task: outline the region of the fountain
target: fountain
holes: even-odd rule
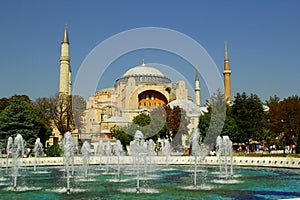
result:
[[[149,158],[148,163],[148,167],[150,172],[152,169],[152,157],[156,155],[155,149],[155,145],[153,140],[151,139],[150,138],[147,142],[147,154],[148,152],[147,157]]]
[[[115,145],[114,146],[114,152],[117,157],[118,161],[117,162],[117,178],[120,182],[120,155],[123,150],[122,145],[120,141],[121,140],[117,140]]]
[[[18,133],[14,140],[12,144],[11,145],[11,149],[10,149],[12,156],[12,174],[13,184],[13,188],[16,192],[17,188],[17,178],[19,174],[18,172],[19,166],[19,156],[21,156],[21,158],[24,154],[24,143],[25,143],[22,136],[19,134]]]
[[[11,154],[12,156],[13,143],[13,139],[14,138],[10,137],[8,139],[6,151],[7,151],[6,156],[7,160],[6,158],[6,174],[8,174],[8,159]]]
[[[136,193],[140,193],[140,158],[143,157],[144,159],[144,167],[145,165],[146,158],[147,152],[145,146],[143,133],[139,130],[137,130],[134,136],[134,140],[130,142],[130,150],[134,160],[133,162],[136,169],[137,180],[136,185]]]
[[[147,142],[147,148],[148,156],[155,156],[156,154],[155,149],[155,145],[153,140],[151,139],[150,138]]]
[[[233,162],[232,147],[232,143],[228,136],[222,136],[224,137],[218,136],[216,140],[216,151],[220,168],[220,171],[223,176],[224,176],[227,180],[229,176],[233,176]],[[230,167],[230,174],[228,171],[228,167]],[[229,156],[229,161],[228,159]]]
[[[109,160],[109,164],[118,165],[118,179],[120,174],[119,167],[130,170],[135,173],[124,173],[124,180],[113,183],[109,176],[105,176],[103,172],[98,172],[99,164],[98,156],[89,156],[88,143],[83,143],[81,150],[82,157],[74,157],[75,145],[71,133],[66,133],[63,140],[64,159],[58,158],[40,157],[39,169],[47,170],[47,174],[41,173],[36,173],[26,176],[30,170],[25,167],[18,172],[18,191],[13,193],[11,187],[6,187],[6,180],[0,180],[0,191],[1,199],[12,199],[33,198],[42,199],[46,198],[57,199],[71,198],[84,199],[95,199],[99,198],[110,199],[199,199],[252,199],[256,198],[265,199],[272,199],[299,198],[300,159],[294,158],[258,158],[238,157],[232,158],[231,140],[226,136],[218,137],[216,141],[217,156],[206,156],[207,147],[199,143],[199,132],[194,130],[191,137],[191,156],[170,155],[168,164],[163,156],[155,156],[153,140],[145,141],[142,131],[136,131],[134,139],[130,145],[130,156],[121,155],[121,144],[118,140],[113,146],[106,144],[104,150],[113,154],[119,158]],[[17,163],[22,166],[33,166],[35,158],[18,158],[19,162],[13,161],[17,151],[20,157],[25,141],[18,136],[14,139],[9,139],[11,154],[10,162],[13,170],[13,165]],[[76,162],[76,169],[83,168],[82,164],[89,163],[88,168],[90,175],[93,171],[93,181],[72,181],[72,191],[70,185],[71,167]],[[148,167],[152,163],[157,166],[150,176],[141,177],[143,165]],[[198,178],[200,164],[205,167],[205,184],[199,184],[202,179]],[[65,191],[65,181],[61,181],[63,163],[65,167],[65,172],[67,177],[67,195]],[[276,168],[276,166],[286,167],[288,162],[295,169]],[[163,169],[165,164],[173,165],[168,171]],[[236,167],[234,177],[232,167],[234,163]],[[146,178],[148,182],[141,183],[142,178]],[[85,160],[83,155],[87,155],[89,159]],[[17,187],[15,183],[13,190],[16,191]],[[7,164],[3,161],[3,168]],[[23,186],[30,184],[30,188]],[[264,167],[260,165],[266,165],[271,167]],[[193,182],[191,185],[191,173]],[[13,181],[17,184],[17,178]],[[132,189],[133,183],[135,187]]]
[[[162,152],[165,157],[166,155],[166,161],[168,164],[170,154],[171,152],[171,148],[169,140],[165,139],[163,139]]]
[[[198,157],[200,153],[200,148],[199,141],[200,133],[196,130],[198,129],[194,129],[191,137],[191,155],[194,156],[194,172],[193,185],[196,189],[197,185],[197,157]]]
[[[100,156],[99,157],[99,162],[101,166],[101,159],[103,155],[104,157],[104,152],[103,148],[104,144],[103,146],[103,140],[100,139],[98,143],[97,150],[96,151],[96,155]]]
[[[111,143],[109,140],[106,142],[105,149],[105,154],[107,159],[106,172],[107,174],[109,171],[109,167],[110,159],[112,155],[112,150]]]
[[[89,159],[91,151],[91,149],[90,145],[88,141],[84,141],[84,142],[81,148],[82,164],[83,165],[84,177],[87,178],[88,174],[88,169]]]
[[[71,132],[66,132],[64,135],[63,142],[63,146],[64,158],[66,174],[67,182],[67,194],[70,194],[70,164],[72,168],[72,176],[74,173],[74,153],[75,145],[74,140],[72,137],[72,136]]]
[[[40,138],[37,138],[34,146],[34,171],[36,171],[37,163],[37,156],[40,156],[43,152],[43,146],[41,142],[40,143]]]

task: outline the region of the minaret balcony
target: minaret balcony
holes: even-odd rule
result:
[[[70,56],[60,56],[60,61],[70,61]]]
[[[231,70],[225,70],[224,69],[223,74],[231,74]]]

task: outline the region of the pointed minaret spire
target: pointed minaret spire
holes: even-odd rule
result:
[[[66,43],[69,44],[68,33],[67,24],[65,25],[64,36],[62,42],[62,43]]]
[[[228,55],[227,41],[225,39],[225,45],[224,62],[224,69],[223,73],[224,77],[224,84],[225,94],[225,98],[228,104],[229,103],[230,105],[231,101],[231,90],[230,77],[231,73],[229,60]]]
[[[199,80],[198,69],[197,69],[198,67],[196,66],[196,70],[195,85],[195,94],[196,104],[199,108],[200,106],[200,84]]]
[[[68,35],[67,26],[65,26],[63,39],[61,43],[61,47],[60,66],[60,76],[59,93],[62,95],[71,95],[72,82],[71,71],[70,61],[69,50],[69,42]]]
[[[225,49],[224,60],[229,60],[228,55],[227,41],[226,39],[224,43]]]

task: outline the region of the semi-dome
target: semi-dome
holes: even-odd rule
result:
[[[138,66],[134,67],[130,69],[119,79],[117,81],[123,82],[127,82],[129,77],[134,77],[136,82],[139,83],[171,83],[171,80],[168,78],[161,72],[157,69],[151,66],[147,66],[144,62],[144,59],[142,63],[142,64]]]
[[[171,101],[168,105],[172,108],[176,107],[174,106],[179,106],[181,108],[185,110],[187,116],[199,116],[200,114],[200,110],[198,106],[193,102],[189,100],[185,99],[177,99],[173,101]]]

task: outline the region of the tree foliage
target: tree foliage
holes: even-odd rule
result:
[[[238,130],[238,137],[236,138],[236,142],[241,142],[247,144],[249,144],[249,140],[251,139],[256,140],[261,140],[263,135],[264,129],[263,118],[264,120],[264,112],[263,105],[261,101],[256,94],[250,94],[250,96],[247,96],[245,92],[241,94],[237,93],[233,102],[232,109],[232,116],[234,119],[236,123]]]
[[[46,122],[47,120],[48,124],[51,124],[50,106],[50,102],[49,98],[45,97],[41,98],[37,98],[33,104],[35,108],[39,109],[41,111],[42,115]]]
[[[55,144],[53,145],[48,148],[47,149],[46,153],[47,157],[57,157],[61,156],[62,152],[62,151],[59,145],[57,144]]]
[[[143,127],[150,124],[151,120],[150,116],[148,114],[142,113],[138,115],[133,118],[132,122],[135,124],[140,125],[138,126]]]
[[[225,98],[223,94],[218,91],[212,97],[208,103],[208,112],[200,116],[199,121],[199,125],[198,127],[201,133],[203,142],[203,137],[208,138],[206,136],[210,129],[211,131],[209,135],[211,136],[210,143],[214,142],[217,135],[228,135],[233,142],[239,143],[243,143],[248,144],[250,139],[259,140],[263,138],[264,134],[266,134],[264,127],[264,115],[263,105],[257,95],[253,94],[247,97],[246,93],[237,93],[233,102],[233,105],[229,105],[224,103]],[[211,119],[212,113],[215,115],[214,120]],[[226,112],[226,116],[222,115]],[[224,124],[221,123],[223,119]],[[226,107],[225,109],[224,104]]]
[[[234,120],[232,116],[232,111],[230,106],[226,103],[224,95],[219,89],[210,99],[207,103],[208,105],[208,112],[205,113],[199,117],[199,123],[198,127],[201,134],[201,142],[205,142],[206,144],[213,145],[215,142],[217,136],[220,135],[227,135],[232,139],[237,133],[237,127]],[[209,132],[209,137],[207,137],[207,136]],[[214,116],[212,119],[212,115]]]
[[[7,98],[1,98],[0,101],[0,112],[4,110],[7,106],[9,106],[11,99]]]
[[[74,120],[72,110],[72,96],[64,95],[58,95],[58,93],[55,97],[51,97],[50,100],[51,105],[50,110],[51,119],[59,131],[61,135],[69,131],[73,131],[75,128]]]
[[[172,108],[168,105],[167,105],[162,108],[163,107],[159,107],[151,112],[151,115],[156,116],[156,119],[161,122],[161,121],[165,121],[165,124],[160,124],[161,129],[159,130],[158,135],[160,138],[164,138],[169,140],[170,141],[171,141],[173,146],[182,145],[182,136],[188,134],[188,127],[187,127],[190,122],[189,119],[186,114],[185,110],[181,109],[179,106],[175,106]]]
[[[300,132],[300,98],[297,96],[291,96],[281,101],[277,101],[270,104],[266,122],[267,122],[267,128],[273,133],[275,137],[279,138],[288,144],[293,143],[297,143],[295,139],[297,138],[297,136]]]
[[[73,96],[63,95],[56,94],[56,95],[48,98],[46,97],[42,98],[38,98],[34,104],[40,109],[41,109],[44,117],[46,119],[56,126],[61,135],[69,131],[73,131],[76,127],[80,133],[80,131],[82,126],[82,122],[81,118],[85,109],[86,103],[83,97],[77,95]]]
[[[133,138],[134,134],[138,130],[142,131],[145,139],[151,139],[156,142],[158,138],[164,138],[172,141],[172,145],[179,145],[183,142],[181,142],[182,135],[187,134],[188,130],[187,125],[189,124],[189,120],[186,115],[185,111],[178,107],[174,107],[173,109],[168,106],[160,107],[153,110],[148,114],[143,113],[134,117],[132,124],[127,127],[123,128],[117,127],[113,127],[111,130],[112,135],[121,141],[124,146],[128,145]]]
[[[43,145],[49,137],[52,131],[50,126],[44,119],[40,110],[35,108],[28,97],[24,95],[16,95],[11,98],[10,104],[1,112],[0,117],[0,136],[2,140],[6,141],[9,136],[15,137],[17,134],[21,134],[26,141],[27,147],[31,148],[34,145],[36,138],[40,138]]]
[[[129,134],[127,134],[126,130],[123,129],[119,127],[115,126],[113,127],[112,127],[110,131],[111,131],[112,136],[120,140],[121,144],[123,145],[123,149],[128,149],[125,147],[131,143],[129,142],[133,140],[133,136]]]

